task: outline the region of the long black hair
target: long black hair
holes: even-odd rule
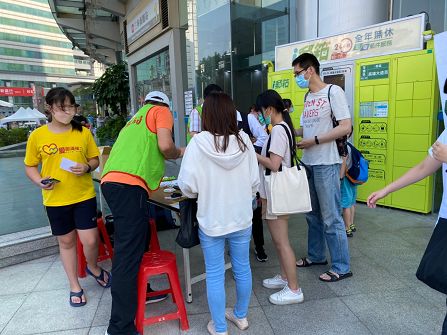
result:
[[[282,114],[283,119],[286,123],[291,131],[292,141],[292,150],[293,150],[292,154],[294,155],[296,150],[296,140],[294,134],[294,126],[290,116],[287,109],[285,108],[283,100],[279,94],[275,90],[269,89],[257,96],[256,102],[257,110],[262,110],[262,108],[267,109],[268,107],[272,107]]]
[[[65,88],[61,87],[56,87],[49,90],[45,97],[46,104],[47,104],[52,107],[54,103],[55,104],[59,104],[63,105],[67,97],[72,105],[75,105],[75,98],[71,91]],[[82,125],[74,120],[71,120],[70,123],[72,127],[72,129],[78,131],[82,132],[84,130],[83,129]]]

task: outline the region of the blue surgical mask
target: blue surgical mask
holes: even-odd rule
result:
[[[263,125],[265,125],[265,120],[262,114],[263,113],[258,113],[258,118],[259,122]]]
[[[289,113],[293,113],[294,112],[294,108],[292,107],[289,108]]]
[[[301,74],[297,76],[296,75],[295,80],[296,84],[301,88],[308,88],[309,86],[309,82],[308,78],[307,81],[304,76],[304,74]]]

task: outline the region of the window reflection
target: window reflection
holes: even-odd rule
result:
[[[217,84],[222,87],[224,91],[231,94],[231,37],[230,14],[230,5],[228,0],[198,0],[197,2],[198,60],[198,65],[196,69],[197,87],[198,97],[202,97],[203,90],[208,84],[213,83]]]
[[[172,96],[171,92],[169,58],[169,50],[166,49],[148,58],[142,62],[136,65],[136,87],[137,101],[140,108],[144,103],[145,96],[151,91],[155,90],[164,92],[168,97]]]
[[[267,60],[274,61],[274,51],[276,45],[284,44],[290,42],[289,11],[289,0],[236,0],[232,2],[231,15],[232,40],[233,50],[236,50],[233,57],[233,78],[234,92],[233,97],[239,109],[246,112],[254,101],[257,95],[267,88],[267,75],[261,61]]]

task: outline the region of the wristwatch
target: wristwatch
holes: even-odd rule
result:
[[[317,145],[320,144],[317,136],[315,136],[315,142]]]

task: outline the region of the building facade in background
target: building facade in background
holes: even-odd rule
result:
[[[64,86],[69,87],[73,90],[84,85],[91,83],[103,73],[104,69],[102,64],[96,62],[79,50],[73,47],[72,43],[61,31],[54,19],[47,0],[0,0],[0,100],[14,104],[15,108],[24,107],[29,107],[43,110],[43,98],[49,89],[56,86]],[[10,108],[3,108],[0,112],[0,117],[7,116],[14,111]]]
[[[123,51],[123,58],[128,61],[131,97],[130,111],[135,112],[143,104],[145,95],[152,90],[162,90],[170,97],[175,121],[176,143],[184,142],[185,126],[191,109],[202,100],[203,90],[209,83],[216,83],[232,96],[238,109],[246,112],[259,93],[267,88],[267,67],[274,64],[276,46],[340,33],[379,23],[425,12],[433,30],[438,33],[447,30],[447,0],[221,0],[110,0],[106,1],[92,0],[85,2],[86,19],[74,13],[79,9],[78,1],[64,2],[49,0],[58,23],[62,27],[75,27],[76,31],[64,28],[70,39],[78,40],[78,46],[87,53],[112,59],[113,53]],[[119,29],[120,43],[99,45],[98,39],[105,38],[112,39],[107,33],[109,29],[100,29],[105,22]],[[68,22],[75,17],[79,22]],[[112,15],[104,16],[104,11]]]

